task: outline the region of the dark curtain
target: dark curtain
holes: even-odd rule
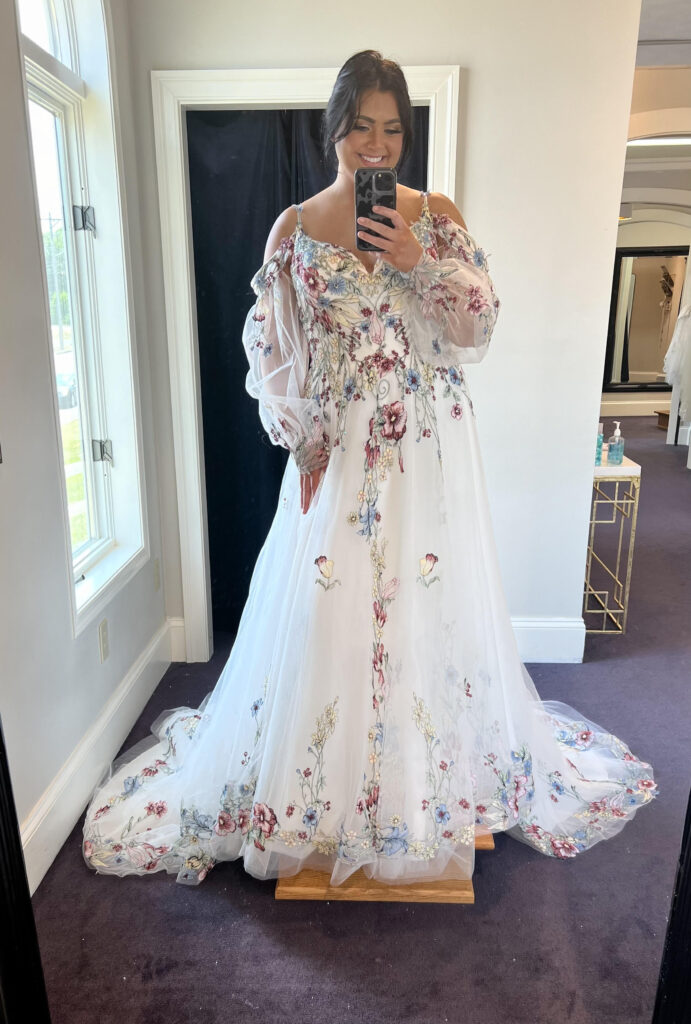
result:
[[[256,404],[244,390],[247,361],[240,339],[246,315],[254,300],[249,280],[262,263],[267,235],[278,214],[290,204],[300,202],[332,183],[336,168],[325,168],[320,153],[321,110],[193,111],[186,115],[202,401],[213,619],[214,629],[235,631],[247,596],[252,570],[274,515],[287,452],[271,443],[260,424]],[[415,149],[399,173],[399,180],[410,187],[426,189],[428,107],[415,107]]]

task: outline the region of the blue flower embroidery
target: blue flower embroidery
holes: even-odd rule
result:
[[[259,698],[255,700],[251,706],[251,713],[253,717],[257,716],[258,712],[264,703],[263,698]]]
[[[444,824],[450,820],[450,814],[447,810],[446,805],[442,803],[438,805],[435,811],[435,815],[436,821],[440,824]]]
[[[408,847],[407,837],[409,832],[405,824],[400,828],[397,826],[391,826],[388,831],[388,835],[382,835],[384,852],[388,857],[400,851],[406,852]]]
[[[356,532],[360,535],[371,537],[372,532],[372,528],[376,515],[376,504],[367,504],[365,510],[359,513],[359,521],[363,524],[363,528]]]
[[[318,821],[318,816],[316,811],[314,808],[310,807],[303,816],[303,822],[306,826],[311,827],[316,825]]]
[[[353,378],[348,378],[345,383],[344,388],[344,395],[347,401],[351,400],[355,392],[356,388],[355,382]]]
[[[347,284],[346,280],[340,276],[336,275],[331,278],[328,286],[330,291],[334,292],[336,294],[342,294],[346,291]]]
[[[452,384],[456,385],[460,385],[461,381],[458,371],[454,366],[449,366],[449,380]]]
[[[407,372],[407,382],[412,391],[416,391],[420,384],[420,375],[416,370],[411,368]]]

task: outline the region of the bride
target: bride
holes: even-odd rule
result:
[[[264,263],[251,280],[257,300],[248,314],[242,339],[249,362],[247,385],[271,440],[290,451],[273,522],[257,561],[235,642],[217,684],[199,707],[168,710],[152,726],[153,737],[115,762],[96,788],[85,818],[83,852],[87,864],[99,873],[144,874],[166,869],[185,884],[198,884],[217,862],[242,857],[246,870],[259,879],[293,874],[308,866],[324,870],[337,885],[357,869],[388,883],[472,876],[476,831],[505,832],[549,856],[567,860],[616,834],[657,792],[650,766],[633,755],[626,744],[564,703],[541,701],[517,650],[498,566],[472,400],[462,366],[485,357],[500,308],[484,254],[451,199],[398,186],[396,211],[385,211],[393,226],[355,217],[353,177],[358,167],[397,167],[410,147],[413,118],[401,67],[369,49],[351,57],[340,70],[324,119],[327,150],[335,152],[339,170],[329,188],[280,214],[268,238]],[[357,249],[357,236],[380,246],[377,254]]]

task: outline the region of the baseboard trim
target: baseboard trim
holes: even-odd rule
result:
[[[184,623],[184,617],[179,617],[173,618],[169,617],[167,620],[169,629],[170,639],[171,662],[187,662],[186,641]]]
[[[180,645],[184,651],[184,624],[182,619],[166,620],[131,667],[97,718],[42,795],[20,827],[24,857],[30,892],[34,893],[85,809],[95,786],[115,756],[172,661],[179,660]]]
[[[579,663],[583,661],[585,645],[586,629],[584,619],[580,617],[553,617],[549,618],[527,617],[512,617],[512,623],[521,661],[535,663]]]

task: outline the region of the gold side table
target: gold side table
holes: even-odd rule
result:
[[[624,456],[622,465],[608,465],[604,462],[607,450],[605,445],[602,456],[604,464],[594,467],[593,492],[584,591],[583,616],[587,633],[623,634],[626,629],[629,593],[640,487],[641,466]]]

